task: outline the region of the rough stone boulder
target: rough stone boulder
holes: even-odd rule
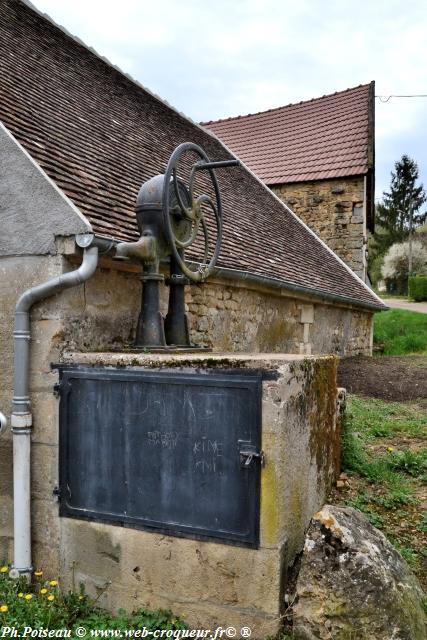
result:
[[[383,534],[372,526],[363,514],[354,509],[326,505],[313,518],[307,534],[300,571],[296,587],[296,604],[294,608],[294,637],[299,640],[425,640],[427,636],[422,605],[422,591],[420,585],[398,552],[392,547]]]

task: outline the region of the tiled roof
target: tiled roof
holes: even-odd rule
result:
[[[89,220],[97,234],[125,240],[138,238],[134,209],[137,192],[144,181],[163,171],[171,153],[180,142],[191,141],[203,146],[212,159],[227,159],[231,155],[217,139],[163,102],[20,0],[0,0],[0,119],[15,137]],[[381,302],[245,167],[218,171],[224,206],[223,242],[219,262],[221,266],[276,278],[292,288],[308,290],[317,295],[338,296],[364,306],[382,307]]]
[[[372,163],[370,147],[372,143],[372,122],[370,111],[373,107],[372,103],[373,83],[307,101],[289,105],[264,112],[209,122],[201,123],[214,133],[268,185],[333,178],[366,174]]]

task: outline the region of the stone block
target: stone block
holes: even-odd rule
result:
[[[12,444],[11,440],[5,440],[1,437],[0,442],[0,458],[1,462],[0,467],[0,495],[12,498],[13,496],[13,468],[12,464],[13,454]]]
[[[304,324],[308,323],[310,324],[314,322],[314,305],[302,305],[301,308],[300,322]]]
[[[8,536],[2,536],[0,533],[0,564],[11,564],[13,559],[13,539]]]
[[[0,299],[2,303],[0,306],[0,321],[4,321],[8,323],[12,326],[16,303],[21,294],[29,288],[40,284],[56,276],[60,275],[63,271],[63,260],[61,256],[16,256],[14,257],[2,257],[0,267]],[[13,281],[13,287],[10,286]]]
[[[252,609],[241,609],[219,604],[215,601],[206,601],[202,602],[192,601],[188,602],[177,600],[173,597],[160,596],[155,594],[143,597],[136,591],[126,592],[128,606],[143,606],[146,601],[148,608],[154,608],[158,607],[173,610],[180,618],[184,619],[189,629],[198,629],[211,630],[214,637],[216,628],[228,629],[232,627],[236,632],[236,637],[243,637],[241,630],[249,628],[251,633],[251,640],[264,640],[269,637],[276,637],[282,626],[282,615],[265,614],[262,610]],[[106,600],[108,602],[109,595],[107,591]]]
[[[309,342],[310,338],[310,324],[306,323],[304,326],[303,340],[306,345]]]
[[[58,507],[58,503],[55,497],[52,496],[48,499],[32,498],[31,505],[32,533],[32,540],[43,544],[50,547],[53,553],[59,549],[60,537],[60,520],[58,516],[59,511]]]
[[[33,441],[31,449],[31,493],[33,498],[51,501],[53,500],[53,490],[58,484],[58,448],[56,445],[42,444]]]
[[[190,540],[96,523],[90,523],[71,519],[62,521],[62,535],[61,554],[64,567],[73,565],[81,573],[93,577],[98,584],[111,579],[118,585],[143,588],[146,592],[173,594],[179,599],[202,601],[208,600],[232,606],[260,608],[268,613],[278,613],[278,593],[280,577],[279,554],[277,550],[255,550],[214,543]]]
[[[32,441],[43,444],[54,445],[58,445],[59,434],[58,430],[59,420],[59,399],[54,395],[53,388],[46,391],[35,392],[31,393],[31,406],[33,417],[33,422]]]
[[[40,320],[32,323],[31,354],[29,383],[31,392],[39,391],[53,391],[53,387],[58,379],[58,374],[56,370],[52,370],[51,365],[59,362],[64,339],[64,326],[62,320]]]
[[[13,497],[5,494],[2,489],[2,493],[0,495],[0,538],[13,538]]]
[[[34,570],[43,570],[43,579],[56,580],[61,579],[60,568],[60,561],[59,554],[56,549],[52,548],[50,545],[42,542],[34,541],[32,545],[32,559]],[[75,591],[77,591],[79,586],[77,583]],[[62,590],[62,580],[60,580],[60,585]]]

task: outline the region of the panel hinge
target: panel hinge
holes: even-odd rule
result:
[[[60,487],[56,486],[55,486],[52,492],[52,493],[58,500],[58,502],[61,498],[61,492],[62,494]]]
[[[56,383],[53,387],[53,393],[56,398],[59,398],[61,393],[62,386],[61,383]]]
[[[242,447],[239,452],[240,458],[240,464],[241,468],[250,468],[255,460],[259,460],[261,466],[264,466],[265,462],[265,456],[263,451],[258,451],[256,447],[244,441],[239,441],[239,443]]]

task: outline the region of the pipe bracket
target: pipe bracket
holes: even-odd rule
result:
[[[28,567],[24,568],[15,568],[13,565],[9,572],[9,577],[12,579],[18,579],[23,575],[27,575],[32,574],[33,570],[33,566]]]
[[[14,339],[29,340],[31,339],[31,336],[29,331],[14,331],[13,334]]]
[[[15,432],[14,429],[16,429],[19,431],[32,426],[32,414],[28,413],[20,414],[12,413],[11,418],[11,423],[12,431]]]

